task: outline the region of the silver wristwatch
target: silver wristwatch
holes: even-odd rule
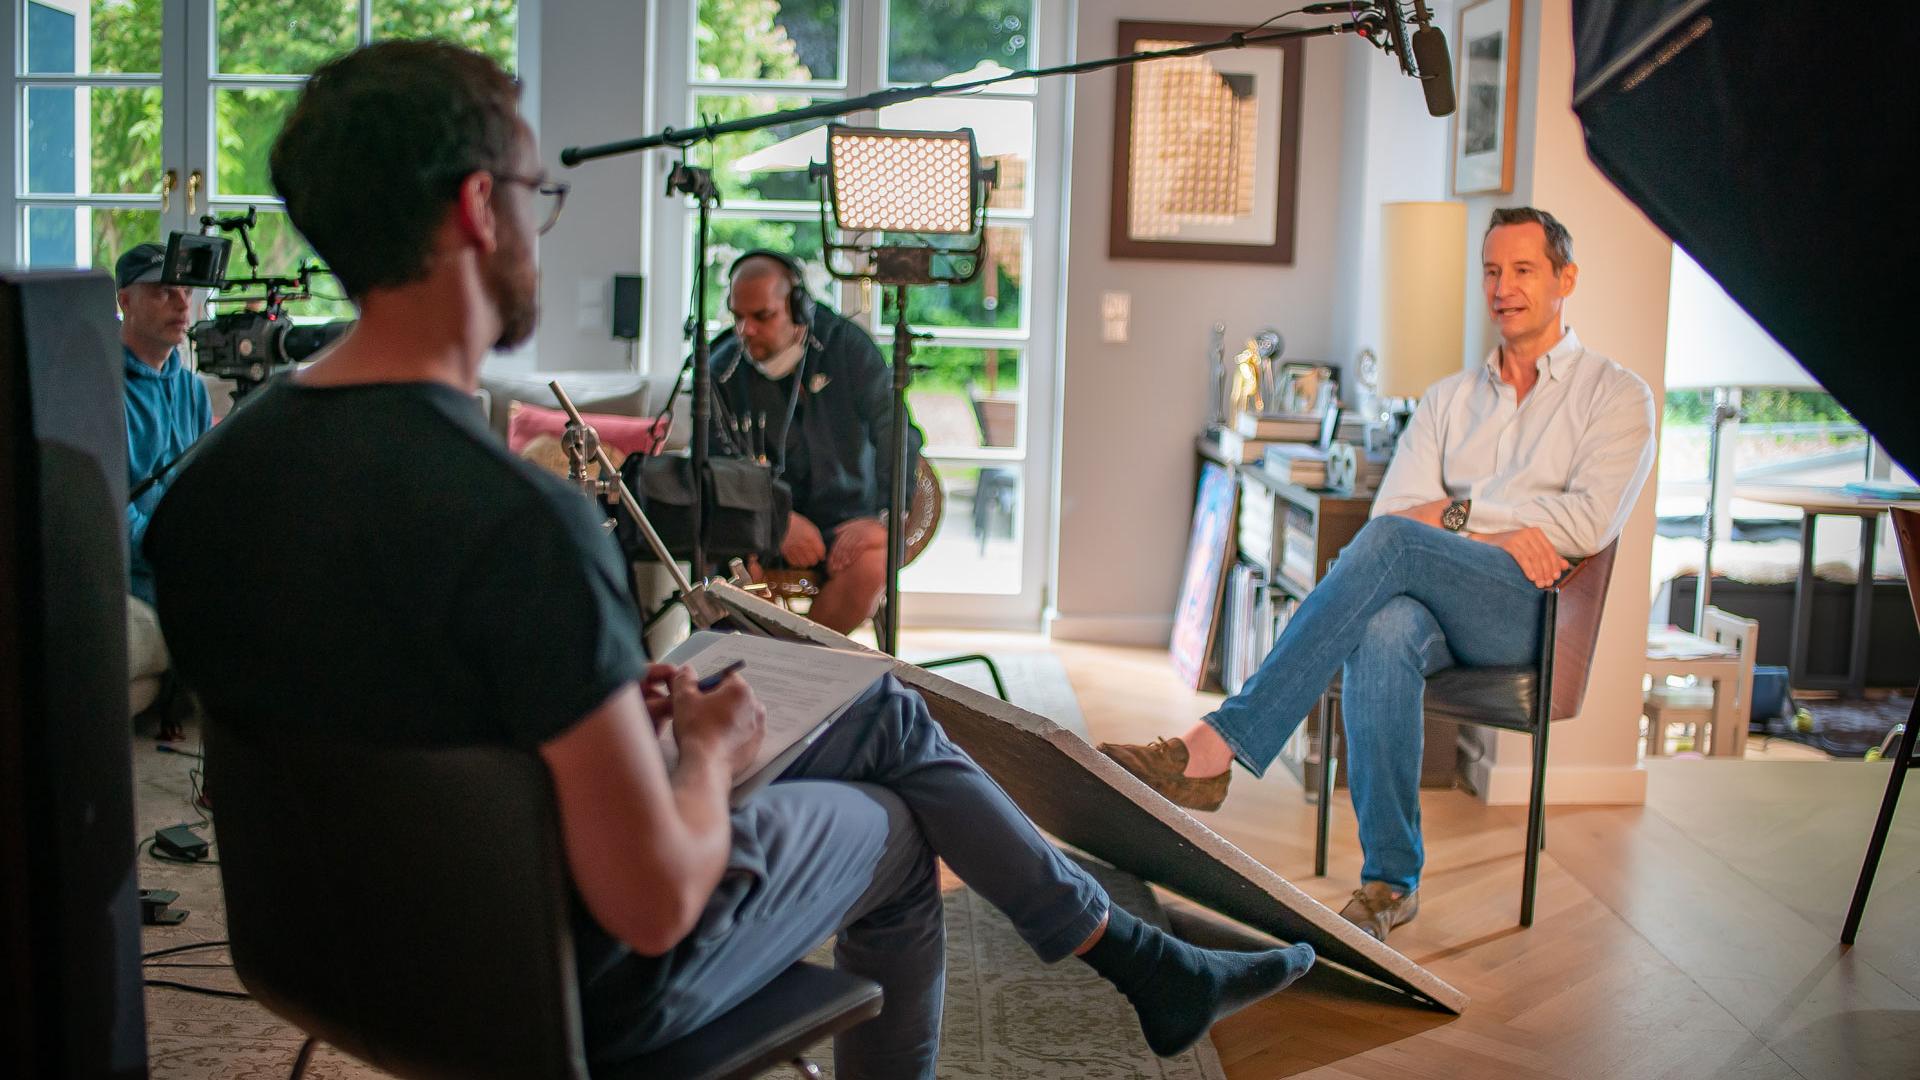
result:
[[[1457,533],[1463,530],[1468,521],[1470,506],[1470,500],[1455,500],[1444,510],[1440,518],[1441,525],[1449,531]]]

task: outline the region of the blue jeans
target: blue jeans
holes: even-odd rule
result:
[[[1537,661],[1543,594],[1504,550],[1401,517],[1383,516],[1368,523],[1301,604],[1254,676],[1205,719],[1232,748],[1239,763],[1260,776],[1342,668],[1342,706],[1348,774],[1364,855],[1362,878],[1408,892],[1417,886],[1424,859],[1420,830],[1419,777],[1423,748],[1422,701],[1426,676],[1457,663],[1470,666],[1525,664]]]
[[[1005,913],[1028,945],[1047,963],[1066,958],[1091,935],[1107,913],[1108,897],[1095,881],[1048,843],[991,778],[947,738],[920,697],[889,676],[879,681],[776,781],[733,812],[733,849],[725,875],[691,934],[670,955],[670,976],[658,997],[636,1012],[644,1018],[612,1046],[593,1047],[595,1060],[610,1061],[659,1046],[693,1030],[745,999],[836,931],[835,966],[877,981],[885,995],[882,1015],[835,1038],[836,1074],[849,1080],[932,1078],[938,1053],[945,966],[944,923],[936,856],[985,899]]]

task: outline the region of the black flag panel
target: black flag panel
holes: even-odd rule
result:
[[[1575,110],[1582,122],[1589,156],[1611,181],[1711,275],[1866,427],[1909,472],[1920,472],[1920,377],[1908,307],[1919,254],[1909,167],[1920,140],[1920,69],[1910,52],[1920,40],[1920,18],[1909,5],[1838,5],[1802,0],[1574,0]]]

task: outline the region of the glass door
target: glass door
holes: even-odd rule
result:
[[[927,438],[925,454],[945,490],[944,514],[933,539],[902,572],[904,624],[1038,627],[1045,579],[1058,295],[1061,145],[1064,141],[1064,87],[1020,79],[960,98],[928,99],[846,117],[844,122],[926,130],[974,129],[982,158],[999,164],[1001,181],[988,204],[987,267],[967,286],[910,289],[908,318],[917,334],[910,408]],[[1065,59],[1065,6],[1048,0],[698,0],[697,5],[661,5],[651,128],[730,119],[864,94],[883,87],[971,79]],[[713,216],[707,292],[710,332],[726,327],[724,272],[738,253],[760,246],[791,252],[806,264],[810,289],[873,332],[883,356],[891,356],[891,313],[874,289],[834,282],[822,266],[817,189],[805,172],[808,160],[824,160],[824,120],[735,135],[691,152],[693,164],[711,166],[725,202]],[[650,206],[655,309],[649,368],[660,376],[675,370],[688,349],[678,332],[688,312],[693,217],[686,205]],[[653,155],[661,177],[674,159],[664,150]]]

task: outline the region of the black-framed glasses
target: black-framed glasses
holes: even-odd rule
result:
[[[494,173],[498,179],[527,186],[544,199],[549,200],[544,218],[537,232],[543,235],[551,229],[560,215],[570,188],[569,184],[553,180],[544,174],[532,178],[503,173]]]

